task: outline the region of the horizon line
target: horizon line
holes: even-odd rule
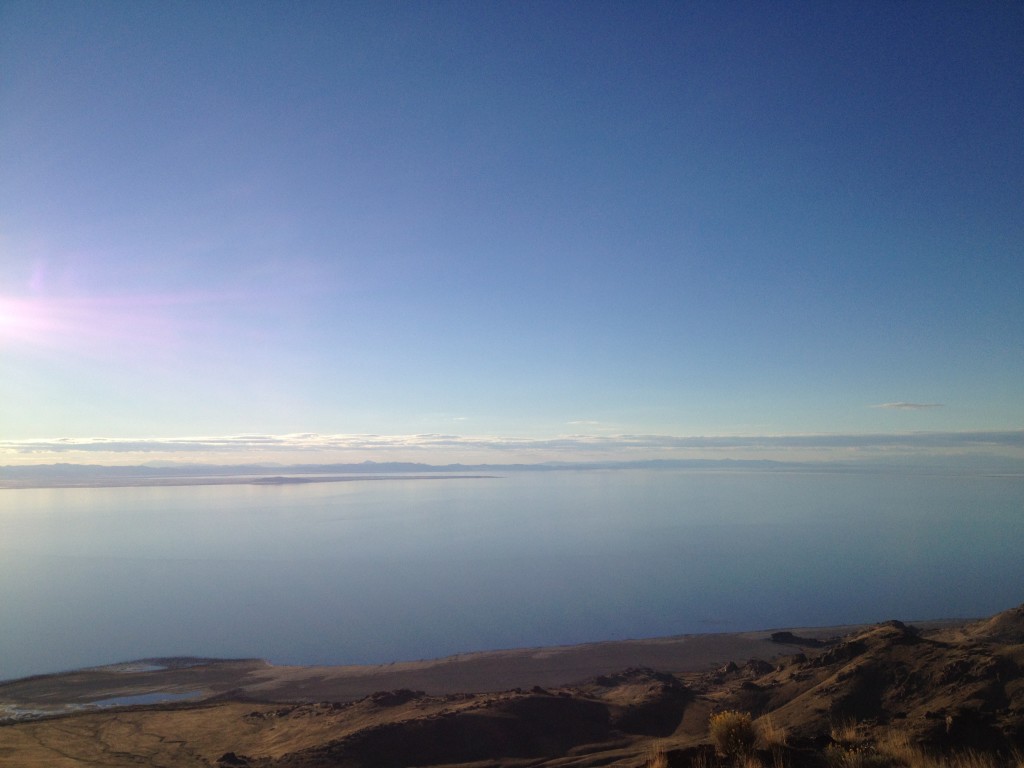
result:
[[[911,447],[947,447],[973,445],[1024,447],[1024,428],[1013,429],[927,430],[892,432],[804,432],[761,434],[712,434],[680,435],[627,432],[609,435],[567,434],[545,437],[525,437],[490,435],[460,435],[437,433],[388,434],[373,433],[328,433],[302,432],[277,434],[253,433],[213,436],[153,437],[67,437],[0,440],[0,453],[20,454],[86,452],[135,453],[170,453],[279,450],[301,452],[338,451],[367,451],[393,449],[586,450],[625,450],[641,448],[673,449],[882,447],[900,445]]]

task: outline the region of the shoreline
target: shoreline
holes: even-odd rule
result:
[[[304,484],[378,481],[496,479],[497,475],[471,474],[438,474],[315,475],[225,475],[157,477],[123,478],[98,478],[91,480],[49,480],[45,482],[34,480],[0,480],[0,490],[49,490],[72,489],[129,488],[239,485],[273,486]]]
[[[875,625],[862,624],[819,627],[776,628],[749,632],[694,634],[645,639],[592,642],[583,644],[471,652],[435,659],[371,665],[276,665],[260,659],[213,659],[194,657],[152,658],[0,681],[0,724],[107,709],[120,705],[108,702],[143,701],[147,704],[124,704],[119,706],[193,706],[210,701],[236,699],[254,702],[351,702],[381,691],[407,689],[438,695],[472,692],[494,692],[541,686],[559,687],[633,668],[647,668],[675,674],[703,673],[731,661],[740,662],[755,658],[769,661],[792,655]],[[960,618],[905,622],[923,630],[955,628],[977,620]],[[771,637],[786,634],[784,642]]]

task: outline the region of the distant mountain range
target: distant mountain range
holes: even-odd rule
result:
[[[790,462],[767,460],[706,459],[579,462],[548,462],[528,464],[448,464],[440,465],[412,462],[374,462],[288,465],[277,463],[261,463],[225,465],[160,461],[128,466],[58,463],[42,465],[0,466],[0,488],[31,487],[172,484],[176,481],[194,481],[205,478],[220,482],[244,481],[273,475],[316,477],[320,479],[392,476],[439,476],[459,474],[619,470],[677,470],[708,471],[906,473],[1021,474],[1024,470],[1024,462],[981,460],[967,461],[962,457],[923,464],[896,461],[882,462]]]
[[[366,461],[358,463],[304,464],[259,463],[224,465],[162,461],[130,466],[57,463],[56,464],[0,467],[0,480],[54,479],[143,478],[259,476],[269,473],[293,475],[382,475],[516,472],[529,471],[637,469],[721,469],[768,470],[806,469],[808,465],[799,463],[756,460],[668,460],[589,462],[548,462],[532,464],[448,464],[440,465],[412,462],[382,462]]]

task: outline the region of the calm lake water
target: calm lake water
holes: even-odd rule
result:
[[[617,470],[514,473],[499,478],[374,480],[338,483],[0,491],[0,679],[134,659],[164,656],[262,657],[278,663],[372,663],[435,657],[467,651],[703,632],[983,615],[1024,603],[1024,478]]]

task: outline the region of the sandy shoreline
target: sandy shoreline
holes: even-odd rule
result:
[[[438,659],[355,666],[277,666],[262,660],[150,659],[0,682],[0,720],[25,719],[117,704],[126,697],[148,696],[151,703],[157,693],[193,702],[223,697],[257,702],[354,701],[380,691],[410,689],[437,695],[466,692],[489,692],[541,686],[566,685],[635,667],[645,667],[678,674],[701,672],[730,661],[742,662],[752,658],[768,660],[800,652],[805,647],[799,642],[775,643],[771,634],[786,630],[801,639],[824,640],[849,634],[867,625],[779,629],[737,633],[696,635],[468,653]],[[957,626],[968,619],[916,622],[922,628]]]
[[[728,765],[717,758],[712,724],[717,713],[734,711],[760,733],[752,755],[759,765],[820,768],[833,750],[901,757],[884,765],[940,765],[906,760],[906,745],[953,758],[964,747],[994,758],[972,764],[998,767],[1024,747],[1024,605],[981,620],[885,622],[868,625],[683,636],[465,654],[440,659],[369,666],[275,666],[259,660],[143,659],[73,672],[0,683],[0,765],[13,768],[173,766],[235,768],[398,768],[415,765],[515,768],[538,765],[584,768],[651,766],[653,755],[664,755],[661,766]]]

